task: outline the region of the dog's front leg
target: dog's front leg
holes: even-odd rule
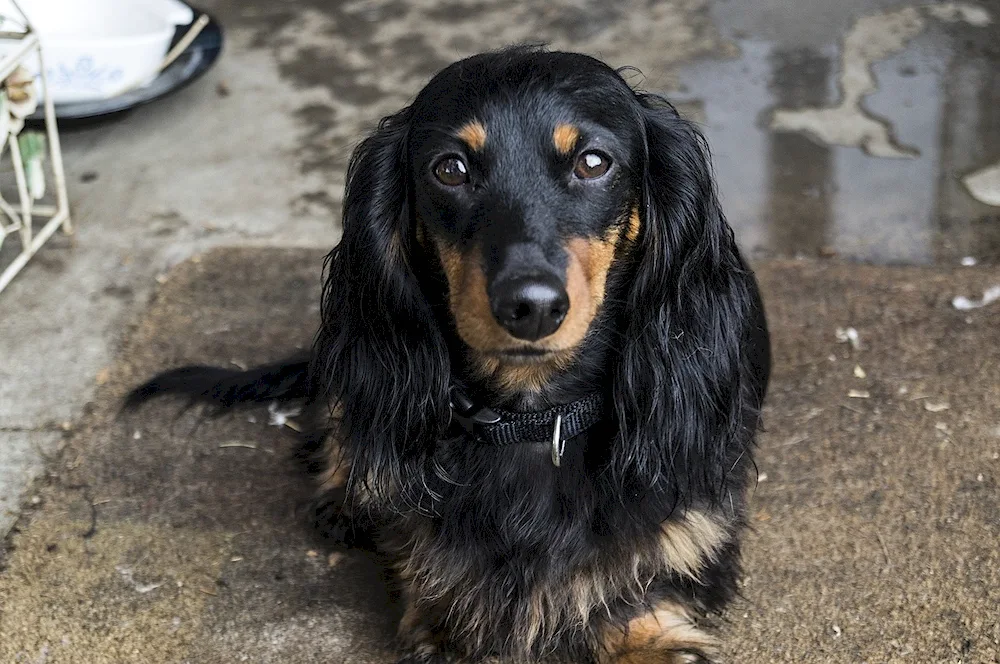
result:
[[[376,524],[372,522],[370,511],[365,504],[366,496],[363,492],[348,496],[348,483],[352,467],[350,455],[342,445],[336,433],[327,432],[321,439],[314,441],[309,450],[302,453],[317,470],[312,471],[317,475],[318,490],[310,510],[314,528],[326,539],[329,544],[371,550],[375,549]]]
[[[325,540],[328,545],[362,549],[371,551],[376,549],[376,528],[369,518],[352,514],[346,494],[342,491],[331,491],[318,496],[313,502],[310,513],[314,528]]]
[[[397,635],[403,650],[408,653],[396,663],[399,664],[453,664],[457,659],[442,652],[439,639],[435,637],[427,612],[420,607],[409,590],[405,589],[403,593],[405,609],[397,629]]]
[[[396,664],[452,664],[456,661],[449,656],[438,653],[427,653],[423,654],[415,653],[411,653],[398,660]]]

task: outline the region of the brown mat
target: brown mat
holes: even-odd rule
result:
[[[261,411],[212,419],[169,402],[153,404],[129,419],[115,418],[116,401],[128,386],[161,368],[188,362],[249,364],[278,358],[289,348],[308,345],[317,318],[319,252],[244,249],[215,251],[176,269],[133,334],[118,363],[96,378],[103,383],[91,412],[68,437],[66,449],[37,493],[37,505],[21,522],[0,562],[0,662],[64,663],[392,662],[393,609],[376,563],[363,554],[331,552],[311,537],[300,510],[309,490],[287,456],[293,440]],[[1000,358],[1000,305],[963,313],[949,305],[954,294],[974,295],[1000,281],[1000,271],[983,269],[940,270],[809,263],[772,263],[758,266],[775,340],[775,372],[759,459],[762,480],[755,494],[755,532],[748,539],[747,601],[735,605],[727,638],[733,662],[1000,662]],[[858,330],[861,349],[837,341],[837,327]]]

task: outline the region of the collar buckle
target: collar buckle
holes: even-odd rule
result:
[[[489,425],[499,423],[501,419],[500,415],[487,407],[475,403],[466,393],[456,386],[452,386],[449,391],[449,395],[452,417],[467,433],[474,434],[476,425]]]

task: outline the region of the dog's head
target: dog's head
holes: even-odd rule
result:
[[[710,446],[709,437],[729,425],[743,361],[738,353],[751,303],[752,278],[744,267],[718,205],[701,135],[660,97],[634,91],[615,70],[589,56],[521,47],[472,57],[448,67],[431,80],[411,106],[383,120],[377,131],[359,146],[349,168],[342,241],[328,259],[322,329],[317,341],[317,368],[332,397],[345,403],[345,436],[382,440],[400,458],[422,453],[448,422],[448,385],[456,379],[479,384],[480,391],[501,400],[519,392],[539,392],[592,356],[602,357],[623,436],[663,423],[681,409],[697,445]],[[629,460],[659,474],[659,461],[638,452]]]
[[[434,78],[411,107],[406,163],[413,204],[410,222],[421,250],[432,254],[447,279],[449,314],[473,367],[507,389],[540,389],[553,372],[569,365],[592,325],[605,297],[607,278],[616,259],[638,241],[645,146],[642,118],[633,92],[615,72],[602,63],[580,54],[522,52],[483,55],[453,65]]]

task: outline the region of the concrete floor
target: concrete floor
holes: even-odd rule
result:
[[[344,168],[351,148],[377,119],[405,104],[433,72],[459,56],[516,41],[547,41],[555,47],[591,52],[616,65],[637,65],[645,74],[642,87],[669,92],[684,112],[702,122],[713,149],[724,205],[747,253],[760,262],[787,256],[836,265],[844,261],[927,266],[939,280],[932,297],[976,293],[1000,282],[1000,207],[991,206],[1000,196],[1000,127],[1000,9],[988,3],[928,6],[892,0],[805,0],[697,0],[525,3],[456,1],[208,0],[201,4],[226,26],[227,49],[217,66],[189,89],[109,123],[66,131],[62,139],[77,235],[49,243],[0,298],[0,538],[41,498],[40,474],[67,459],[59,451],[67,440],[86,445],[97,392],[108,387],[124,341],[169,268],[212,247],[261,247],[324,250],[335,244]],[[207,359],[242,362],[220,326]],[[945,385],[956,377],[957,365],[944,357],[920,370]],[[968,256],[986,268],[974,284],[948,269]],[[280,314],[280,298],[242,315],[257,319]],[[219,286],[220,306],[248,294]],[[892,268],[872,268],[888,282],[901,274]],[[1000,425],[995,410],[976,426]],[[315,261],[299,278],[319,278]],[[165,366],[183,354],[173,350],[161,358]],[[981,335],[965,342],[996,348]],[[307,313],[315,307],[314,299],[301,301]],[[982,488],[995,501],[996,484]]]

